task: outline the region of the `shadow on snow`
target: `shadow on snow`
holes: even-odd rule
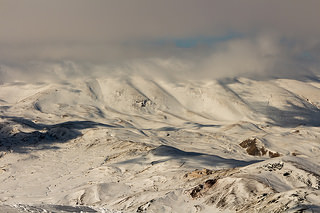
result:
[[[151,162],[152,165],[172,160],[176,160],[180,161],[182,165],[186,163],[192,166],[193,164],[196,169],[199,165],[203,165],[209,167],[219,167],[226,168],[224,167],[230,168],[241,167],[249,165],[255,163],[262,161],[260,160],[256,160],[246,161],[233,159],[229,159],[214,155],[204,153],[196,152],[192,152],[184,151],[174,147],[166,145],[160,145],[160,146],[150,151],[149,155],[150,154],[159,159]],[[139,157],[132,159],[128,160],[118,163],[120,164],[135,163],[133,164],[140,163],[145,163],[145,157]]]
[[[6,151],[11,150],[17,152],[24,153],[30,151],[30,149],[53,149],[57,147],[51,145],[54,143],[63,143],[76,138],[82,135],[80,130],[98,127],[115,128],[121,128],[121,126],[117,126],[111,125],[90,121],[71,121],[55,124],[50,125],[38,123],[32,121],[24,118],[19,117],[7,116],[2,116],[1,119],[6,119],[7,121],[0,123],[0,151]],[[19,125],[29,129],[29,131],[23,132],[19,130],[15,130],[14,125]]]

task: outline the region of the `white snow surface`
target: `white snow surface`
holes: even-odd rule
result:
[[[244,78],[219,80],[172,82],[150,80],[137,76],[127,78],[112,78],[71,81],[67,83],[43,83],[33,84],[20,82],[0,84],[0,212],[271,212],[320,212],[320,80],[301,81],[288,79],[256,80]]]

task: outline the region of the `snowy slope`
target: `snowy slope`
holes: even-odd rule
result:
[[[305,210],[311,212],[320,211],[320,87],[317,81],[304,82],[295,80],[283,79],[260,81],[243,78],[219,80],[174,82],[156,81],[135,76],[130,78],[111,78],[75,81],[67,83],[45,84],[9,83],[0,85],[0,184],[0,211],[24,212],[58,211],[63,209],[70,212],[90,211],[159,212],[292,212]]]

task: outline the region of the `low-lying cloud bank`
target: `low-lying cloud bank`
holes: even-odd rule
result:
[[[168,47],[177,52],[174,54],[167,53],[167,57],[161,54],[150,57],[138,57],[112,61],[104,60],[80,60],[76,58],[72,59],[51,60],[49,59],[22,60],[15,63],[2,63],[0,69],[1,82],[20,81],[36,82],[47,81],[66,81],[74,79],[79,79],[102,78],[113,76],[119,76],[142,75],[148,78],[164,78],[168,80],[187,80],[194,79],[199,80],[203,79],[243,77],[260,78],[308,78],[319,75],[320,66],[317,47],[313,46],[309,49],[306,45],[301,47],[297,44],[290,43],[290,45],[276,37],[263,35],[252,38],[237,38],[217,43],[212,47],[198,47],[184,48]]]
[[[320,30],[318,26],[320,2],[311,0],[306,2],[296,0],[270,1],[265,2],[245,0],[240,2],[220,0],[215,1],[207,0],[194,1],[190,0],[167,0],[155,2],[144,0],[137,2],[104,1],[100,0],[91,1],[75,0],[65,1],[59,0],[50,2],[37,0],[23,1],[16,4],[8,0],[2,0],[0,10],[0,83],[15,81],[67,81],[71,79],[107,77],[111,75],[142,75],[152,78],[165,78],[174,80],[191,79],[229,78],[242,76],[249,77],[266,77],[305,78],[320,75]]]

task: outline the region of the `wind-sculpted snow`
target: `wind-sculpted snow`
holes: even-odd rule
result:
[[[58,84],[46,84],[8,83],[0,86],[0,199],[0,211],[19,212],[63,211],[68,212],[236,212],[315,212],[320,211],[319,193],[320,185],[320,108],[320,81],[300,81],[284,79],[261,81],[243,78],[218,80],[173,82],[157,81],[134,76],[130,78],[112,78],[74,81]]]

